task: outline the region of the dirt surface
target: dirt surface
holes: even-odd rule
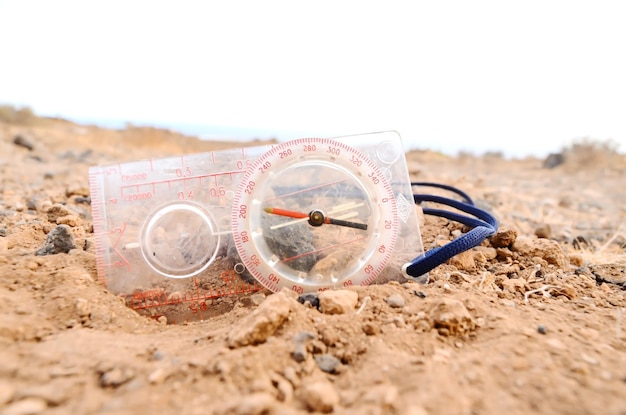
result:
[[[231,414],[294,414],[316,412],[364,414],[626,414],[626,191],[626,165],[624,157],[591,144],[571,148],[561,166],[542,168],[542,160],[505,160],[497,155],[449,157],[425,151],[407,153],[411,178],[460,186],[501,221],[498,236],[432,271],[429,285],[395,282],[328,293],[302,305],[293,293],[259,291],[238,300],[207,320],[172,325],[137,313],[122,298],[108,291],[97,277],[87,170],[89,166],[226,148],[234,144],[200,141],[163,130],[136,128],[114,131],[49,119],[21,125],[0,122],[0,414],[134,414],[138,413]],[[422,228],[425,249],[447,242],[463,231],[462,227],[439,218],[425,218]]]

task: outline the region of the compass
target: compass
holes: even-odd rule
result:
[[[330,139],[306,138],[291,141],[275,146],[258,158],[247,170],[240,182],[234,197],[231,220],[234,242],[242,262],[250,274],[265,287],[273,291],[286,287],[300,293],[372,283],[381,273],[392,258],[398,237],[400,226],[396,197],[383,169],[364,153],[341,141]]]

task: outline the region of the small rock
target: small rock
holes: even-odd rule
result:
[[[34,254],[38,256],[52,255],[62,253],[68,253],[71,249],[75,249],[74,239],[69,227],[66,225],[58,225],[48,233],[45,244]]]
[[[167,378],[167,374],[165,370],[162,368],[158,368],[152,372],[148,377],[148,379],[149,383],[154,384],[162,384],[165,380]]]
[[[513,256],[513,252],[508,248],[496,248],[496,253],[498,258],[506,260],[506,259],[514,257]]]
[[[401,308],[405,306],[405,301],[401,295],[400,297],[400,295],[396,293],[391,295],[386,299],[387,305],[388,303],[390,307],[395,308]]]
[[[77,196],[74,200],[75,203],[80,204],[85,204],[90,205],[91,203],[91,197]]]
[[[475,324],[469,312],[463,303],[457,300],[449,298],[444,298],[438,300],[431,305],[428,312],[434,323],[434,327],[438,329],[439,333],[443,335],[465,335],[475,328]]]
[[[228,338],[229,347],[233,348],[250,345],[253,345],[265,342],[287,319],[291,310],[291,298],[282,291],[269,297],[252,313],[238,322],[229,333]]]
[[[474,257],[474,253],[471,251],[466,251],[458,254],[453,257],[448,261],[450,265],[454,266],[459,270],[469,271],[473,271],[476,269],[476,265]]]
[[[0,237],[6,237],[7,234],[6,229],[2,228],[0,228]]]
[[[259,292],[255,293],[250,296],[250,300],[255,306],[259,306],[266,298],[266,297],[265,293]]]
[[[315,360],[321,370],[327,373],[335,374],[337,370],[341,365],[341,361],[333,355],[329,354],[323,354],[315,356]]]
[[[427,294],[421,291],[414,290],[413,293],[418,297],[423,299],[427,297]]]
[[[366,322],[362,324],[362,329],[365,334],[369,336],[374,335],[376,335],[380,333],[380,327],[374,323],[372,322]]]
[[[512,229],[500,229],[494,236],[490,238],[491,245],[495,248],[503,248],[510,247],[516,240],[517,236],[517,232]]]
[[[333,385],[326,381],[319,381],[306,384],[302,387],[302,398],[309,411],[316,412],[329,413],[333,411],[339,402],[339,396]]]
[[[42,412],[47,409],[47,405],[46,401],[40,398],[28,398],[14,402],[5,408],[2,413],[4,415],[33,415],[38,414]]]
[[[533,239],[525,237],[523,238],[518,238],[514,243],[512,249],[524,256],[532,258],[537,257],[541,258],[550,264],[555,265],[562,269],[567,268],[568,264],[564,253],[561,247],[557,241],[546,239]]]
[[[74,184],[72,185],[67,187],[65,193],[67,197],[70,197],[74,195],[85,197],[89,196],[90,192],[89,193],[89,188],[83,184]]]
[[[565,162],[565,156],[561,153],[550,153],[544,161],[543,164],[543,168],[550,169],[557,167]]]
[[[130,369],[123,369],[116,367],[101,374],[99,382],[101,387],[111,387],[115,388],[129,381],[134,378],[134,372]]]
[[[34,146],[31,141],[22,135],[18,134],[14,136],[13,143],[18,146],[25,148],[30,151],[34,150]]]
[[[67,216],[63,216],[56,219],[56,223],[60,225],[63,224],[63,225],[67,225],[71,227],[77,227],[79,224],[79,218],[75,215],[65,215]]]
[[[355,309],[358,301],[358,295],[356,292],[347,290],[329,290],[319,293],[320,310],[326,314],[343,314],[348,313]]]
[[[544,335],[547,334],[547,327],[544,325],[539,325],[537,328],[537,332]]]
[[[311,333],[307,332],[301,332],[296,334],[293,339],[295,344],[294,347],[294,351],[292,352],[292,356],[297,362],[301,362],[305,360],[308,354],[306,347],[306,343],[310,340],[314,339],[315,335]]]
[[[58,218],[70,215],[75,215],[75,212],[66,206],[59,203],[55,203],[46,210],[47,218],[48,216],[48,221],[52,223],[56,223]],[[43,209],[43,202],[42,207]]]
[[[474,248],[473,249],[473,250],[475,254],[475,258],[476,260],[476,255],[481,254],[482,254],[485,259],[488,260],[492,260],[496,258],[497,256],[497,251],[495,248],[486,246],[478,246]]]
[[[552,234],[552,230],[550,225],[549,224],[545,224],[545,225],[539,227],[535,229],[535,235],[539,238],[544,238],[548,239],[550,238]]]
[[[570,254],[568,258],[570,263],[571,264],[577,267],[583,267],[584,265],[584,259],[582,255],[576,253],[574,254]]]
[[[46,213],[53,205],[52,201],[48,200],[38,200],[35,202],[36,206],[36,210],[40,212]]]
[[[76,301],[75,306],[76,313],[77,313],[79,317],[85,317],[90,315],[91,313],[91,308],[88,301],[87,300],[82,298],[78,298]]]
[[[504,279],[502,282],[502,288],[504,292],[515,293],[517,292],[523,294],[526,292],[526,280],[519,278],[513,278],[511,279]]]
[[[317,294],[313,293],[307,293],[299,296],[297,299],[298,302],[304,305],[307,303],[310,304],[311,307],[319,309],[320,305],[320,302]]]

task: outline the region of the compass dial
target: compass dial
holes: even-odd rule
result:
[[[398,218],[395,199],[389,183],[376,165],[359,151],[339,141],[309,138],[291,141],[274,147],[258,159],[247,171],[239,185],[233,204],[232,227],[236,247],[246,268],[259,282],[272,291],[287,287],[299,293],[371,283],[383,270],[392,256],[398,232]]]

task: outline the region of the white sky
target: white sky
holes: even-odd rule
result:
[[[626,151],[626,1],[416,1],[412,2],[324,1],[309,2],[283,1],[45,1],[0,0],[0,102],[28,105],[40,114],[87,119],[108,119],[167,125],[189,123],[296,132],[308,135],[329,136],[393,129],[400,131],[408,147],[430,148],[454,153],[460,149],[473,151],[500,150],[509,155],[544,155],[581,136],[617,140]]]

